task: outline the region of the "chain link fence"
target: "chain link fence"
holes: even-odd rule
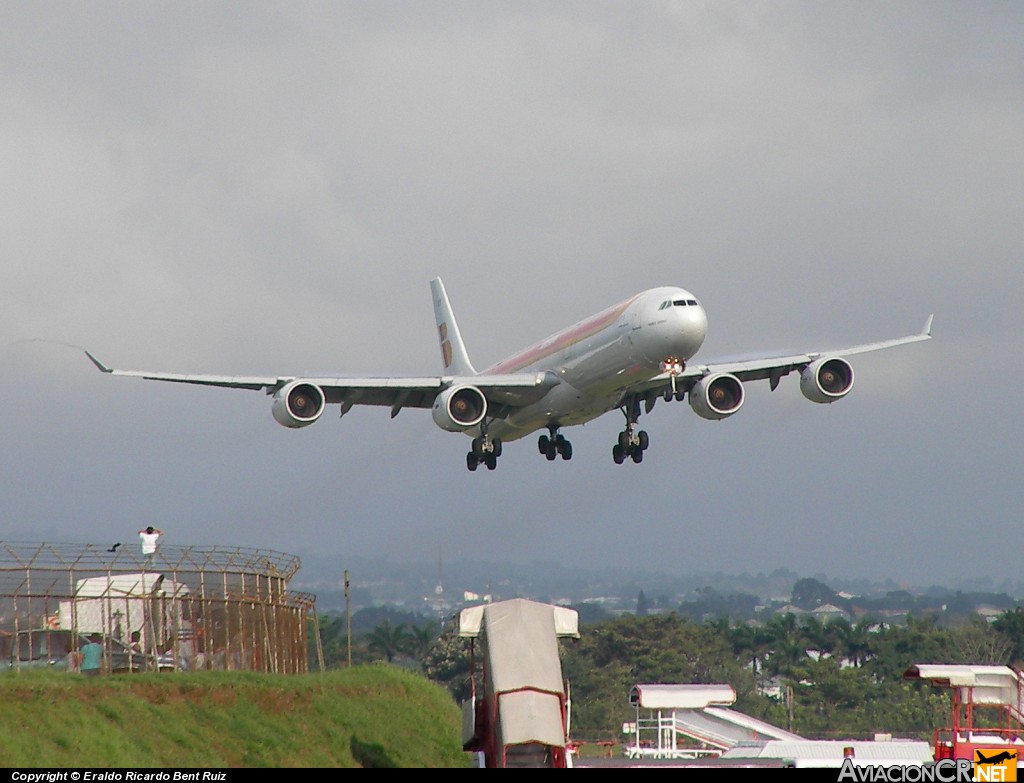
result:
[[[299,558],[276,551],[244,548],[160,546],[155,554],[145,559],[131,547],[70,544],[0,543],[0,654],[5,668],[46,667],[75,669],[82,665],[82,648],[92,641],[103,644],[103,669],[112,671],[225,669],[281,673],[302,673],[309,670],[309,623],[316,624],[315,596],[287,589],[300,566]]]

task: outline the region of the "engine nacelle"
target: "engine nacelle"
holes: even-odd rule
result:
[[[477,387],[468,386],[453,386],[440,393],[435,399],[432,409],[432,416],[436,425],[442,429],[451,432],[462,432],[479,424],[485,417],[487,410],[487,399]]]
[[[313,423],[321,416],[325,408],[325,396],[323,390],[315,384],[298,380],[288,383],[274,394],[272,409],[275,420],[282,425],[291,428],[301,428]]]
[[[816,403],[831,403],[847,395],[854,385],[854,372],[852,367],[845,359],[824,357],[813,362],[801,371],[800,388],[804,397]]]
[[[719,373],[703,377],[691,389],[688,397],[691,408],[704,419],[713,420],[723,419],[737,412],[743,404],[744,396],[743,383],[735,376],[728,373]]]

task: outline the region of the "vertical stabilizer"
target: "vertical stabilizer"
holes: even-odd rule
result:
[[[445,374],[471,376],[477,374],[469,358],[443,284],[440,278],[435,278],[430,282],[442,359]]]

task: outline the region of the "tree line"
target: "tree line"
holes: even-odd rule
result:
[[[759,624],[719,616],[697,621],[677,611],[629,614],[581,624],[581,639],[560,641],[563,674],[571,688],[573,737],[590,740],[620,740],[621,725],[636,718],[627,696],[633,685],[647,683],[728,683],[737,693],[736,709],[809,738],[871,738],[876,732],[930,740],[934,729],[950,725],[950,693],[904,677],[907,668],[919,663],[1024,665],[1024,607],[1005,610],[990,623],[975,615],[944,623],[934,614],[911,615],[898,625],[868,613],[855,621],[837,619],[822,621],[810,615],[778,614]],[[469,696],[469,641],[458,637],[456,617],[443,625],[392,615],[353,638],[353,663],[379,661],[415,668],[448,688],[457,701]],[[320,625],[327,666],[345,665],[347,654],[343,619],[328,616]]]

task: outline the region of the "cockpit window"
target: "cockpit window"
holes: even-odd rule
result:
[[[663,310],[672,305],[671,301],[666,300],[662,302],[658,309]]]
[[[675,300],[672,304],[675,306],[685,306],[690,303],[686,300]]]

